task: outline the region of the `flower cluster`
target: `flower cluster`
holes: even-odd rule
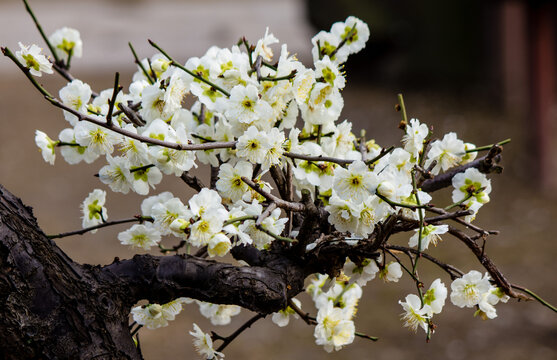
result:
[[[404,250],[410,257],[413,269],[404,266],[394,250],[381,243],[369,256],[343,257],[344,266],[337,278],[317,273],[307,288],[317,309],[314,337],[329,353],[353,342],[356,333],[354,320],[363,287],[377,276],[386,282],[398,282],[405,270],[416,282],[419,294],[410,294],[401,302],[403,325],[414,331],[420,326],[429,336],[433,331],[432,317],[442,311],[448,291],[439,278],[424,292],[415,267],[422,254],[451,229],[445,224],[424,218],[433,196],[421,188],[426,179],[473,161],[479,149],[459,139],[452,131],[436,141],[427,125],[404,115],[402,146],[386,148],[353,133],[350,120],[339,121],[344,104],[341,92],[346,83],[343,66],[349,56],[363,49],[369,36],[369,27],[353,16],[332,25],[330,32],[320,31],[312,40],[313,64],[306,68],[269,30],[252,46],[244,39],[230,48],[211,47],[204,55],[178,63],[155,44],[151,44],[161,52],[140,61],[126,92],[117,86],[96,93],[78,78],[69,82],[58,93],[66,124],[56,141],[37,129],[35,140],[45,160],[54,165],[57,148],[68,164],[91,163],[102,157],[97,178],[115,192],[148,195],[162,180],[163,174],[181,178],[199,192],[187,200],[166,191],[143,199],[138,223],[117,235],[121,244],[146,250],[158,245],[164,253],[194,247],[210,257],[224,257],[236,246],[251,246],[263,251],[301,241],[307,254],[323,243],[323,236],[314,236],[309,244],[298,235],[308,232],[294,214],[308,201],[320,207],[323,214],[320,231],[334,233],[336,241],[354,247],[375,239],[389,220],[405,221],[405,231],[415,230]],[[476,270],[452,282],[450,300],[458,307],[478,306],[481,317],[495,318],[494,305],[509,298]],[[480,207],[489,202],[490,180],[476,168],[470,167],[452,176],[452,204],[436,212],[447,216],[446,210],[456,207],[467,211],[464,223],[473,221]],[[187,299],[181,298],[164,305],[150,304],[132,309],[134,321],[151,329],[167,325],[181,310]],[[71,58],[82,55],[82,43],[77,30],[62,28],[48,39],[68,67]],[[105,192],[96,188],[82,203],[83,228],[106,223]],[[22,46],[15,58],[34,76],[52,72],[51,64],[36,45]],[[227,325],[240,310],[238,306],[198,302],[200,312],[215,325]],[[225,356],[213,349],[213,338],[194,324],[193,339],[198,352],[208,359]],[[290,306],[273,314],[272,321],[281,327],[287,325],[291,315],[300,316],[301,303],[293,298]],[[211,187],[206,187],[190,172],[200,164],[211,166]],[[165,249],[160,242],[169,237],[179,239],[179,245]],[[277,186],[281,199],[272,194]]]

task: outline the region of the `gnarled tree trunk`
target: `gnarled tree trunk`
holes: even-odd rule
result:
[[[41,231],[29,207],[24,206],[20,200],[0,186],[0,305],[0,351],[6,359],[52,358],[81,359],[140,359],[141,355],[130,337],[128,327],[129,305],[125,299],[127,290],[115,285],[112,279],[98,268],[76,264]]]

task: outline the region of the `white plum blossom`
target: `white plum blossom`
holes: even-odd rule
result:
[[[154,219],[154,224],[157,229],[163,236],[174,232],[175,233],[180,234],[177,230],[171,227],[171,225],[176,219],[180,218],[187,221],[192,217],[191,211],[182,203],[180,199],[174,197],[166,201],[156,202],[151,209],[151,215]]]
[[[131,188],[137,193],[141,195],[148,195],[150,188],[153,188],[162,181],[162,174],[160,170],[156,167],[150,163],[150,165],[140,166],[130,166],[130,175],[129,180],[131,184]]]
[[[427,291],[423,295],[424,305],[428,305],[431,313],[428,313],[428,316],[433,316],[433,314],[440,314],[445,303],[447,296],[447,290],[446,286],[442,283],[440,279],[435,279]]]
[[[129,164],[126,158],[120,157],[113,157],[107,154],[107,160],[108,164],[102,167],[99,172],[99,179],[110,187],[112,191],[127,194],[131,187],[131,174],[129,168]]]
[[[399,301],[399,303],[403,308],[405,312],[401,314],[401,318],[404,322],[404,326],[415,332],[419,326],[426,332],[428,328],[428,320],[429,316],[428,314],[432,313],[430,306],[426,305],[422,306],[420,298],[414,294],[410,294],[405,297],[405,302]]]
[[[369,28],[367,24],[361,20],[353,16],[349,16],[344,22],[338,22],[333,24],[331,28],[331,33],[341,39],[341,41],[345,41],[345,45],[343,47],[351,54],[357,53],[364,48],[366,43],[369,38],[370,34]]]
[[[59,135],[59,139],[61,143],[60,146],[61,147],[60,151],[66,162],[70,164],[76,164],[84,160],[87,163],[92,163],[99,155],[86,151],[86,147],[78,145],[75,139],[74,128],[66,128],[61,131]]]
[[[351,320],[352,312],[348,309],[342,309],[338,307],[334,307],[333,302],[329,301],[325,306],[320,307],[316,318],[317,322],[314,333],[317,345],[323,345],[326,352],[331,352],[333,349],[337,351],[341,349],[343,346],[351,344],[353,342],[355,335],[355,327],[353,321]]]
[[[271,33],[269,33],[269,29],[267,26],[264,37],[257,42],[255,49],[253,54],[254,58],[260,55],[266,61],[271,61],[273,56],[273,51],[269,46],[275,43],[277,43],[280,41]]]
[[[436,226],[430,224],[422,227],[421,232],[421,243],[419,242],[420,229],[415,229],[415,234],[410,238],[408,243],[410,247],[417,247],[419,243],[420,243],[420,251],[426,250],[431,242],[435,247],[442,237],[438,236],[445,233],[448,231],[448,225],[445,224]]]
[[[238,157],[247,159],[249,161],[254,164],[263,164],[265,161],[267,153],[271,147],[270,139],[265,132],[260,131],[254,126],[250,126],[244,134],[238,138],[238,141],[236,145],[237,153]]]
[[[124,245],[130,245],[133,247],[141,248],[145,250],[150,250],[151,246],[155,246],[161,241],[161,236],[159,232],[152,226],[148,226],[143,224],[135,224],[129,229],[125,231],[118,234],[118,240]]]
[[[69,83],[59,91],[60,100],[61,100],[63,104],[80,113],[87,114],[87,104],[89,103],[92,93],[91,87],[87,84],[82,82],[81,80],[75,79]],[[78,120],[77,116],[65,110],[64,113],[65,118],[71,125],[75,126]]]
[[[144,306],[138,306],[132,309],[131,313],[135,322],[149,329],[155,329],[167,326],[169,321],[174,320],[176,315],[182,311],[182,305],[185,301],[185,298],[179,298],[163,305],[157,304],[148,304]]]
[[[361,208],[355,204],[346,200],[341,199],[341,198],[334,194],[329,200],[329,205],[324,208],[329,212],[328,219],[329,223],[335,226],[336,230],[343,232],[353,232],[357,231],[358,222],[360,214]]]
[[[60,56],[70,56],[79,58],[82,57],[82,46],[83,46],[79,31],[72,28],[64,27],[57,30],[49,36],[49,41],[55,49],[56,53]]]
[[[349,277],[351,281],[356,281],[357,285],[364,286],[368,283],[367,282],[374,279],[376,275],[380,270],[375,260],[371,259],[364,259],[358,266],[353,262],[349,260],[345,263],[343,270],[344,274]]]
[[[398,262],[394,261],[393,261],[389,263],[380,271],[379,276],[382,279],[386,282],[398,282],[402,275],[403,274],[401,266]]]
[[[82,215],[82,227],[86,228],[101,224],[103,222],[108,218],[107,210],[104,206],[106,199],[106,192],[99,189],[95,189],[87,196],[81,205]],[[91,231],[93,233],[97,231],[96,229]]]
[[[239,314],[241,310],[239,306],[235,305],[215,304],[204,302],[198,301],[199,308],[201,314],[210,320],[213,325],[228,325],[231,321],[231,317]]]
[[[218,177],[219,179],[216,183],[216,187],[223,197],[228,198],[233,202],[239,201],[248,190],[248,185],[242,181],[241,177],[251,178],[253,170],[252,166],[249,162],[243,161],[239,161],[235,166],[233,166],[227,163],[220,166]]]
[[[194,341],[193,339],[195,350],[206,359],[218,360],[224,358],[224,354],[215,350],[213,344],[210,333],[204,333],[197,324],[193,323],[193,329],[195,330],[188,332],[194,337]]]
[[[228,119],[237,121],[241,123],[252,124],[257,125],[258,122],[267,122],[272,116],[273,111],[270,105],[264,100],[260,99],[258,89],[253,84],[249,84],[246,86],[238,85],[231,89],[229,101],[225,115]]]
[[[305,102],[300,104],[300,111],[304,120],[309,124],[316,125],[329,125],[338,119],[342,110],[344,105],[344,101],[338,89],[327,83],[318,82],[314,84]]]
[[[465,147],[463,141],[458,139],[455,132],[447,133],[442,140],[437,140],[433,142],[427,156],[425,164],[426,169],[432,164],[434,160],[437,162],[431,171],[433,174],[437,175],[441,170],[444,171],[459,164],[465,154]]]
[[[27,68],[32,75],[39,77],[41,77],[43,73],[49,74],[53,73],[52,65],[45,55],[41,54],[42,48],[41,48],[34,44],[30,46],[26,46],[19,42],[20,50],[16,51],[15,55],[17,59],[23,66]]]
[[[402,139],[404,145],[404,149],[410,153],[416,160],[423,149],[423,144],[429,132],[428,128],[426,124],[422,124],[416,119],[410,119],[409,123],[410,124],[406,125],[405,134]]]
[[[85,153],[90,153],[92,157],[94,153],[96,156],[111,154],[114,150],[114,146],[119,142],[120,138],[118,134],[105,128],[86,121],[81,121],[75,125],[74,134],[76,141],[80,146],[86,147]]]
[[[135,166],[139,166],[149,162],[149,151],[148,147],[145,143],[130,137],[125,136],[121,138],[118,147],[124,157],[126,157],[131,165]],[[123,127],[123,129],[132,133],[137,134],[137,130],[132,124],[128,124]]]
[[[332,62],[327,54],[320,60],[315,63],[315,75],[316,79],[323,78],[324,82],[338,89],[344,88],[345,84],[345,79],[338,69],[338,65]]]
[[[214,257],[217,256],[221,257],[225,255],[231,250],[232,244],[228,236],[224,235],[221,231],[209,239],[207,246],[207,251],[210,257]]]
[[[171,199],[174,197],[172,193],[168,192],[164,192],[157,195],[148,197],[144,199],[141,205],[141,212],[143,216],[147,217],[151,217],[152,215],[152,210],[154,206],[158,204],[162,204]]]
[[[465,172],[456,174],[451,181],[454,188],[452,195],[453,202],[457,203],[461,203],[467,208],[474,203],[477,203],[482,205],[490,201],[489,195],[491,191],[491,182],[485,175],[475,168],[468,168]]]
[[[377,178],[375,174],[371,172],[365,163],[361,161],[355,161],[346,168],[338,167],[335,169],[335,173],[333,187],[338,196],[342,199],[356,202],[360,202],[372,194],[374,194],[377,187]]]
[[[277,312],[273,313],[272,318],[272,322],[276,324],[276,325],[280,327],[284,327],[288,325],[290,321],[290,317],[293,316],[298,320],[299,316],[289,305],[286,308]],[[292,298],[292,302],[301,310],[301,303],[298,299]]]
[[[454,280],[451,284],[451,291],[450,298],[452,303],[457,306],[462,308],[465,307],[472,307],[479,304],[482,300],[483,294],[488,292],[491,288],[488,275],[482,277],[482,274],[477,271],[473,270],[466,274],[465,274],[460,278]]]
[[[55,158],[56,154],[54,149],[58,143],[49,138],[47,134],[39,130],[36,130],[35,135],[35,142],[39,149],[41,153],[44,160],[50,164],[54,166]]]

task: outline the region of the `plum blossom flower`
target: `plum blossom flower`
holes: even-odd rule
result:
[[[482,277],[482,274],[477,271],[473,270],[466,274],[465,274],[460,278],[454,280],[451,284],[451,291],[450,298],[452,303],[457,306],[462,308],[465,307],[472,307],[479,304],[482,300],[483,294],[488,292],[491,287],[488,276]]]
[[[107,210],[104,206],[106,198],[106,192],[99,189],[95,189],[87,196],[81,205],[82,215],[82,227],[85,228],[93,226],[100,224],[108,218]],[[96,229],[90,232],[94,233],[97,231]]]
[[[204,302],[198,301],[199,308],[201,314],[210,320],[213,325],[228,325],[231,321],[231,317],[239,314],[241,310],[239,306],[235,305],[215,304]]]
[[[58,56],[68,56],[71,54],[72,57],[76,57],[78,58],[82,57],[82,42],[79,31],[72,28],[64,27],[57,30],[49,36],[49,41],[53,46]]]
[[[56,154],[54,149],[58,143],[49,138],[47,134],[39,130],[36,130],[35,135],[35,142],[37,146],[38,146],[44,160],[54,166],[55,158]]]
[[[426,250],[431,243],[436,246],[438,242],[441,238],[440,235],[446,233],[448,230],[448,225],[443,224],[437,226],[432,224],[422,227],[421,236],[420,251]],[[416,229],[414,234],[409,240],[409,247],[417,247],[419,243],[419,237],[420,229]]]
[[[153,226],[149,226],[141,224],[135,224],[129,229],[125,231],[118,234],[118,240],[124,245],[131,245],[132,247],[136,247],[141,248],[145,250],[149,250],[152,246],[156,246],[160,242],[161,238],[160,234]]]
[[[163,305],[157,304],[148,304],[144,306],[139,306],[132,309],[131,312],[134,320],[139,324],[144,326],[149,329],[155,329],[167,326],[169,321],[174,320],[176,315],[182,311],[182,305],[186,300],[186,298],[179,298]]]
[[[91,87],[87,84],[82,82],[81,80],[75,79],[69,83],[59,91],[60,98],[63,104],[80,113],[87,113],[87,105],[91,97],[92,93]],[[65,118],[71,125],[75,126],[78,120],[77,116],[65,110],[64,113]]]
[[[194,330],[189,332],[194,338],[193,343],[196,351],[206,359],[210,359],[217,360],[224,358],[224,354],[215,350],[213,347],[213,344],[210,333],[204,333],[197,324],[194,323],[193,326]]]
[[[386,282],[398,282],[402,275],[403,274],[401,266],[398,262],[393,261],[388,264],[380,271],[379,276],[382,279]]]
[[[428,314],[432,312],[430,306],[426,305],[422,306],[420,298],[414,294],[410,294],[405,297],[405,302],[399,301],[399,303],[403,308],[405,312],[401,314],[401,318],[404,322],[404,326],[415,332],[419,326],[427,332],[428,326]]]
[[[252,166],[249,162],[243,161],[238,161],[235,166],[233,166],[227,163],[220,166],[218,177],[219,179],[216,183],[216,187],[223,197],[228,198],[233,202],[240,200],[247,191],[248,193],[248,185],[242,181],[241,176],[251,177],[252,173]]]
[[[337,351],[341,349],[343,346],[351,344],[353,342],[355,335],[355,327],[353,321],[351,320],[352,312],[348,309],[342,309],[334,306],[332,301],[328,301],[325,306],[320,307],[317,316],[317,324],[315,328],[314,335],[317,345],[323,345],[326,352],[331,352],[333,349]]]
[[[41,54],[42,49],[33,43],[31,46],[26,46],[19,42],[20,50],[16,51],[15,55],[17,59],[23,66],[27,68],[32,75],[39,77],[41,77],[43,72],[49,74],[53,73],[52,65],[45,55]]]
[[[434,141],[431,145],[431,149],[429,150],[425,166],[427,169],[434,161],[438,161],[431,171],[436,176],[441,170],[445,171],[452,167],[453,167],[460,163],[465,153],[465,147],[463,141],[458,139],[455,132],[451,132],[446,134],[443,139]]]
[[[419,154],[423,149],[423,144],[429,132],[428,128],[426,124],[421,124],[418,119],[411,119],[405,130],[406,134],[403,136],[402,141],[404,145],[404,149],[410,153],[416,159],[418,158]]]
[[[272,318],[272,322],[276,324],[276,325],[280,327],[284,327],[288,325],[290,320],[290,317],[293,316],[298,320],[299,316],[290,306],[287,306],[286,308],[277,312],[273,313]],[[300,309],[301,309],[301,303],[298,299],[292,298],[292,302]]]
[[[229,119],[233,119],[241,123],[252,124],[259,122],[267,122],[272,116],[273,111],[270,105],[264,100],[260,99],[258,89],[253,84],[249,84],[246,86],[238,85],[232,88],[227,108],[224,115]]]
[[[351,54],[357,53],[364,48],[366,43],[369,38],[370,34],[369,28],[367,24],[361,20],[353,16],[349,16],[344,22],[338,22],[333,24],[331,28],[331,33],[341,39],[341,41],[345,41],[345,45],[343,47]]]
[[[427,291],[425,292],[423,297],[424,301],[424,305],[429,305],[431,311],[428,314],[429,317],[433,316],[433,314],[440,314],[445,303],[447,296],[447,289],[440,279],[435,279]]]
[[[338,196],[343,199],[353,201],[357,203],[362,201],[366,198],[375,193],[377,185],[377,176],[369,170],[366,164],[361,161],[355,161],[346,168],[338,167],[335,169],[335,173],[333,187]]]

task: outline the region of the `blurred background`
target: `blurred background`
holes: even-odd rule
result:
[[[408,114],[433,127],[437,137],[455,130],[461,139],[481,146],[512,137],[512,142],[504,148],[504,174],[492,177],[492,202],[482,208],[476,222],[485,228],[501,230],[500,235],[489,238],[486,250],[510,281],[530,288],[555,305],[557,301],[555,220],[557,216],[556,193],[557,146],[555,141],[557,117],[555,89],[556,75],[556,5],[550,1],[408,1],[271,0],[141,1],[30,1],[47,34],[65,25],[79,30],[84,43],[84,58],[73,60],[72,73],[99,91],[112,86],[114,71],[120,71],[122,84],[128,84],[135,69],[127,44],[131,40],[141,58],[154,54],[146,40],[153,39],[177,59],[203,55],[209,46],[230,47],[243,35],[253,42],[264,35],[266,27],[307,65],[311,65],[310,38],[321,29],[329,30],[332,23],[354,15],[368,22],[372,34],[365,50],[350,58],[346,67],[347,86],[343,92],[345,105],[342,116],[354,122],[354,130],[362,128],[383,147],[399,144],[401,134],[397,127],[400,116],[394,110],[397,93],[404,93]],[[358,331],[381,338],[377,343],[359,339],[339,352],[328,354],[314,343],[313,329],[298,319],[282,330],[269,320],[257,322],[226,349],[226,359],[424,359],[557,359],[557,315],[537,303],[518,303],[514,300],[497,306],[498,318],[486,322],[472,316],[474,309],[459,309],[448,302],[443,312],[434,319],[439,328],[428,345],[423,334],[407,332],[398,318],[402,310],[398,302],[415,289],[406,275],[399,284],[385,284],[376,279],[365,288],[355,323]],[[59,110],[49,106],[6,57],[0,58],[0,182],[32,208],[47,235],[81,228],[79,205],[93,188],[109,189],[94,177],[103,162],[69,167],[59,155],[54,167],[44,162],[34,143],[34,129],[40,129],[54,138],[67,124]],[[195,320],[205,331],[213,329],[226,337],[252,315],[247,310],[233,320],[231,325],[216,329],[198,314],[197,305],[189,305],[181,315],[165,329],[141,330],[141,345],[146,359],[181,359],[196,358],[189,333]],[[124,226],[56,241],[76,261],[95,264],[109,264],[115,256],[126,259],[134,254],[115,238]],[[43,44],[21,1],[0,0],[0,44],[15,50],[18,42]],[[480,268],[480,264],[454,239],[447,237],[431,253],[467,271]],[[108,192],[107,206],[110,219],[127,218],[138,213],[142,198]],[[178,179],[166,177],[154,193],[169,190],[186,200],[192,193]],[[448,285],[451,280],[426,263],[420,273],[427,286],[438,276]],[[41,81],[53,94],[66,83],[55,76],[41,77]],[[307,311],[313,312],[308,296],[299,295]],[[403,245],[408,239],[404,237],[394,240]],[[450,192],[443,192],[440,199],[447,199]]]

